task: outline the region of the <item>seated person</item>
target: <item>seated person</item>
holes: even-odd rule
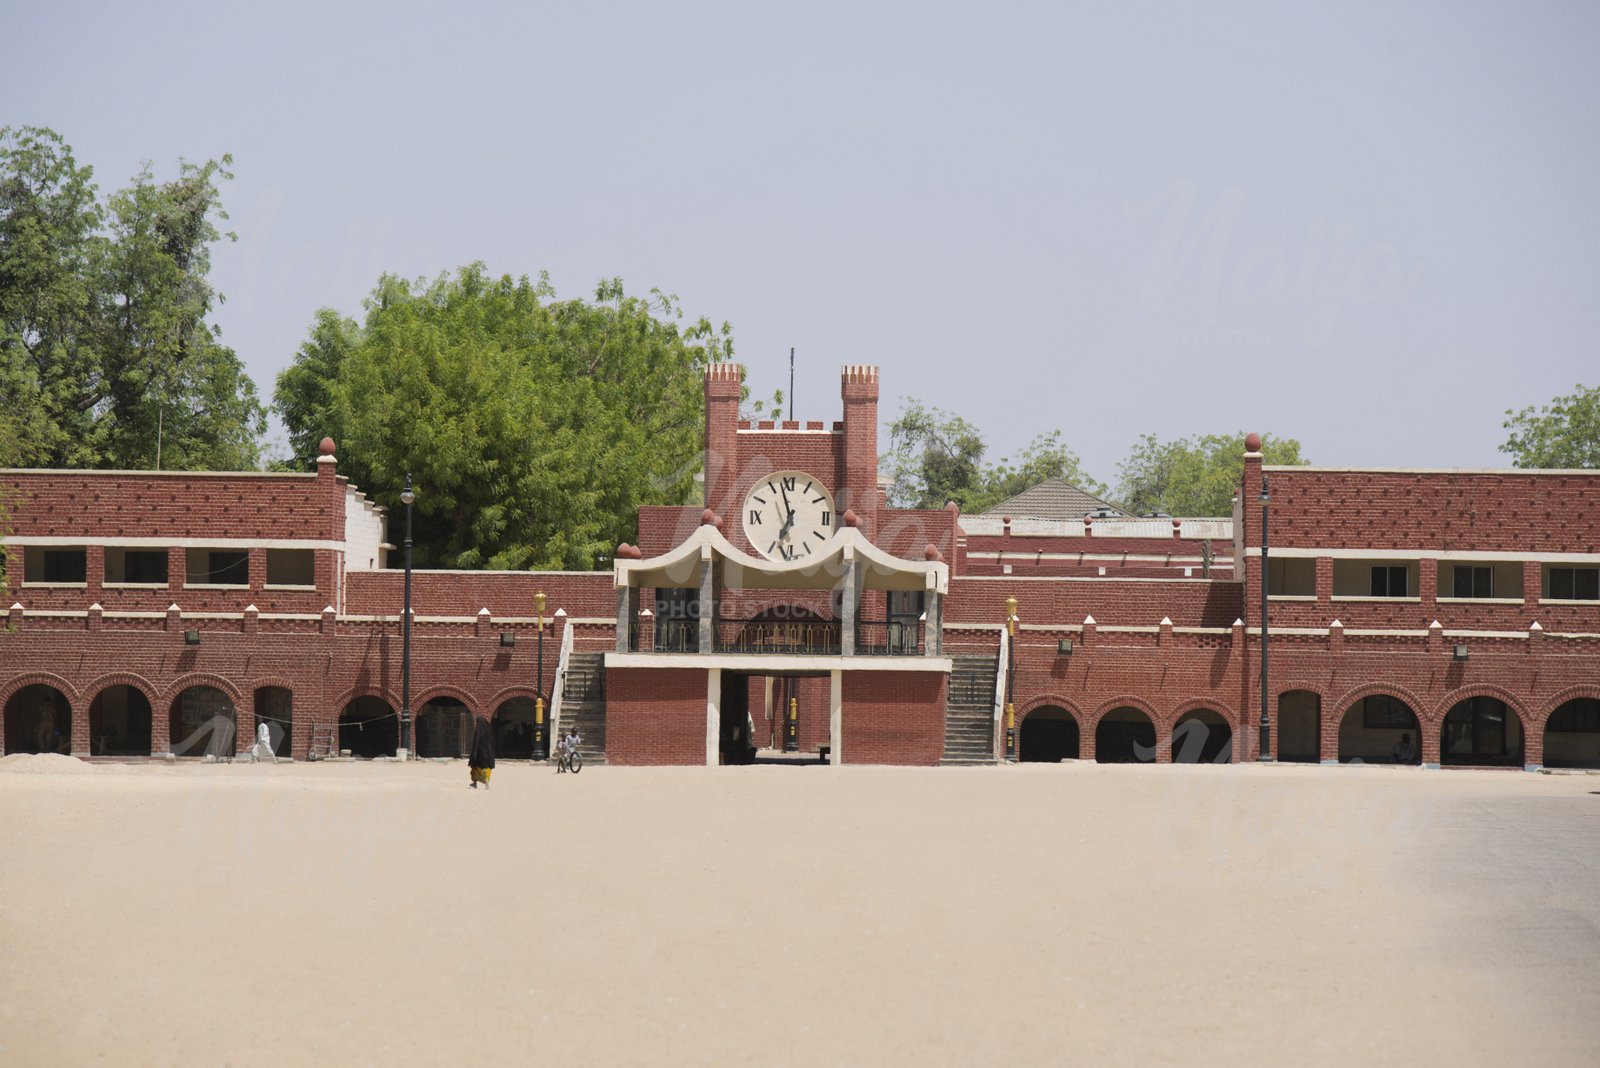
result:
[[[1409,733],[1404,733],[1392,749],[1391,755],[1393,762],[1401,764],[1412,764],[1415,760],[1416,754]]]

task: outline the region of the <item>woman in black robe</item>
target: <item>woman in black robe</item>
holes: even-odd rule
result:
[[[481,782],[487,790],[492,770],[495,765],[495,751],[492,730],[488,719],[475,716],[475,731],[469,759],[472,788],[476,789],[477,785]]]

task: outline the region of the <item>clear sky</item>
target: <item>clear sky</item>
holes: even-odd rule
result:
[[[213,278],[228,300],[215,318],[266,397],[322,305],[354,315],[381,272],[428,276],[479,259],[496,273],[549,274],[563,296],[587,295],[602,275],[679,295],[689,313],[731,322],[756,395],[787,384],[787,349],[797,348],[796,417],[837,419],[841,363],[881,364],[886,424],[907,395],[963,415],[984,430],[993,459],[1054,428],[1107,483],[1135,438],[1255,429],[1297,437],[1318,464],[1502,467],[1503,413],[1600,380],[1600,150],[1600,5],[1589,3],[837,4],[460,4],[348,3],[0,3],[0,124],[55,127],[109,192],[148,160],[169,177],[178,162],[234,153],[236,178],[223,192],[239,242],[215,250]]]

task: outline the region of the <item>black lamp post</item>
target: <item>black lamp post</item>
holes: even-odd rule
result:
[[[404,603],[402,627],[402,705],[400,721],[400,749],[409,756],[411,743],[410,668],[411,616],[412,528],[412,507],[415,497],[412,486],[411,476],[408,471],[405,486],[400,498],[406,509],[406,523],[403,547],[404,577]]]
[[[1268,489],[1267,476],[1263,474],[1259,497],[1262,513],[1261,594],[1261,701],[1259,727],[1259,744],[1258,761],[1268,761],[1272,759],[1270,741],[1268,650],[1268,600],[1269,568],[1268,508],[1271,499]]]
[[[534,734],[533,760],[547,760],[545,721],[545,696],[543,686],[543,645],[544,611],[548,596],[543,592],[537,592],[535,598],[537,629],[537,665],[536,702]]]
[[[1007,720],[1005,743],[1007,762],[1015,762],[1017,753],[1016,744],[1014,700],[1015,657],[1015,642],[1018,602],[1014,596],[1006,599],[1008,642],[1008,664],[1006,706]]]

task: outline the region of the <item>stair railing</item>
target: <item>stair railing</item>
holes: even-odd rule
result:
[[[552,739],[561,737],[560,730],[566,678],[573,647],[574,627],[570,618],[562,628],[562,637],[550,703],[550,735]]]

